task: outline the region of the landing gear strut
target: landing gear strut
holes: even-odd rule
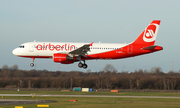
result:
[[[32,58],[32,63],[30,65],[32,68],[34,65],[34,59],[36,58]]]
[[[79,61],[78,67],[86,69],[87,68],[87,64],[85,64],[85,60],[84,59],[84,64],[80,62]]]

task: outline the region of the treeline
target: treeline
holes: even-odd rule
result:
[[[144,89],[165,90],[180,90],[180,73],[171,71],[166,73],[161,71],[163,70],[159,67],[155,67],[150,70],[151,71],[143,70],[137,70],[133,72],[117,72],[115,68],[111,65],[107,65],[102,71],[96,72],[89,72],[91,71],[85,72],[72,71],[68,72],[58,71],[36,70],[29,70],[31,71],[23,70],[19,70],[17,65],[11,66],[13,67],[9,67],[6,65],[1,68],[0,69],[0,88],[66,88],[71,89],[74,87],[84,87],[98,89]]]

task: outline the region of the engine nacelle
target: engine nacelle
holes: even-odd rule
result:
[[[69,60],[69,56],[67,54],[63,54],[55,53],[53,56],[54,63],[55,62],[65,62]]]

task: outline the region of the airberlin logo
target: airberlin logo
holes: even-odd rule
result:
[[[39,44],[34,47],[38,50],[46,50],[55,51],[53,50],[60,51],[61,49],[61,51],[65,50],[63,51],[70,51],[76,48],[75,45],[66,44],[62,45],[54,45],[50,43],[48,44],[42,43],[44,44]]]
[[[143,37],[143,40],[146,42],[151,42],[155,41],[156,37],[156,33],[157,35],[156,30],[158,29],[156,29],[158,25],[156,24],[150,24],[145,30]]]
[[[154,37],[155,34],[154,34],[153,30],[147,30],[147,34],[146,32],[145,37],[149,39]]]

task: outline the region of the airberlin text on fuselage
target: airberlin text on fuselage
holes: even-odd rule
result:
[[[62,45],[54,45],[50,43],[48,44],[42,43],[44,44],[39,44],[35,46],[37,50],[48,50],[49,48],[50,51],[54,51],[54,50],[58,51],[62,50],[61,51],[65,50],[66,51],[70,51],[74,49],[75,49],[75,45],[66,44]]]

